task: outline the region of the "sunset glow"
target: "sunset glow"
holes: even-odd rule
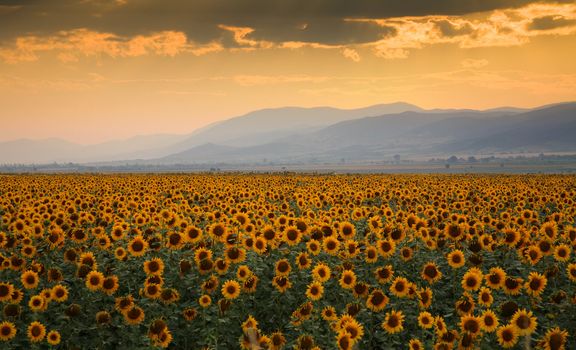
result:
[[[576,2],[488,1],[469,3],[407,1],[405,5],[374,5],[367,1],[333,7],[329,1],[307,2],[252,1],[244,2],[216,1],[165,1],[59,0],[55,1],[0,1],[0,80],[2,133],[0,140],[56,137],[84,144],[151,133],[186,133],[213,122],[267,107],[328,105],[341,108],[355,108],[374,104],[406,101],[427,108],[472,108],[481,109],[511,105],[523,108],[575,99],[576,77]]]

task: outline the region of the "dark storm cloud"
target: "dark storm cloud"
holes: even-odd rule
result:
[[[473,32],[473,29],[469,23],[461,27],[458,27],[446,20],[442,20],[436,22],[437,27],[439,28],[443,36],[448,37],[452,37],[456,36],[469,34]]]
[[[368,0],[199,0],[192,1],[157,0],[0,0],[0,7],[11,10],[0,11],[0,40],[6,41],[20,35],[31,34],[46,35],[62,30],[85,28],[97,31],[105,31],[127,36],[166,30],[183,31],[191,40],[201,43],[222,38],[222,30],[217,26],[221,24],[254,28],[251,38],[273,42],[290,41],[302,41],[326,44],[347,44],[373,41],[392,33],[393,29],[382,28],[370,23],[346,22],[343,18],[385,18],[403,16],[444,15],[461,15],[474,12],[521,6],[538,1],[528,0],[387,0],[380,1]],[[441,30],[451,32],[455,30],[447,24]]]
[[[572,19],[567,19],[562,17],[554,16],[544,16],[546,17],[535,18],[529,26],[529,30],[549,30],[569,26],[576,24],[576,20]]]

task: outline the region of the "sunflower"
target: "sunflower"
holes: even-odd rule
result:
[[[349,350],[353,349],[354,342],[352,341],[351,336],[350,334],[344,331],[342,331],[337,334],[336,339],[337,346],[339,350]]]
[[[572,263],[568,265],[566,269],[568,277],[572,282],[576,282],[576,263]]]
[[[182,314],[186,321],[190,321],[194,320],[197,316],[197,310],[194,308],[187,308],[185,309],[184,309]]]
[[[309,284],[306,291],[306,295],[309,299],[314,301],[318,300],[322,298],[324,292],[324,288],[322,284],[318,281],[314,281]]]
[[[571,253],[571,249],[569,245],[565,244],[561,244],[557,246],[556,246],[554,250],[554,259],[557,261],[562,262],[566,262],[570,260]]]
[[[242,290],[247,293],[252,293],[256,292],[259,280],[259,277],[255,275],[251,275],[249,278],[244,281],[242,286]]]
[[[544,237],[553,241],[556,239],[558,232],[558,228],[555,221],[549,221],[541,225],[540,232]]]
[[[539,343],[540,347],[546,350],[564,350],[569,335],[568,332],[557,327],[549,329],[544,336],[544,337]]]
[[[221,290],[222,294],[226,299],[231,300],[238,298],[240,294],[240,286],[238,282],[234,280],[227,280],[223,285]]]
[[[420,290],[416,292],[419,302],[419,307],[423,309],[426,309],[430,307],[432,303],[432,298],[433,294],[432,290],[428,287],[424,287],[426,288]]]
[[[258,254],[263,254],[266,252],[268,243],[267,244],[267,240],[264,237],[260,236],[258,238],[257,236],[254,242],[253,247],[252,249]]]
[[[283,240],[290,246],[294,246],[301,242],[302,234],[299,229],[295,226],[288,226],[285,230],[283,236]]]
[[[154,258],[149,260],[148,260],[143,263],[144,272],[148,275],[162,275],[165,267],[163,260],[160,258]]]
[[[95,317],[97,325],[105,325],[110,323],[112,318],[112,317],[108,311],[100,311],[98,312],[97,312]]]
[[[339,232],[341,237],[346,240],[351,239],[353,239],[356,234],[356,230],[354,225],[349,222],[341,222],[339,226]]]
[[[359,246],[358,242],[354,240],[348,240],[344,242],[344,246],[343,251],[345,257],[350,259],[354,258],[360,253]]]
[[[151,283],[146,285],[145,286],[143,290],[145,298],[154,299],[159,299],[162,291],[162,289],[160,285],[154,283]]]
[[[252,315],[248,315],[248,317],[241,325],[242,330],[245,332],[249,331],[250,329],[257,330],[258,328],[258,322]]]
[[[481,326],[481,322],[480,318],[475,316],[469,315],[465,315],[461,317],[460,326],[462,330],[463,331],[468,333],[473,336],[474,336],[478,335],[481,331],[482,330]]]
[[[409,344],[409,350],[422,350],[424,349],[424,345],[422,343],[419,339],[410,339]]]
[[[516,230],[509,228],[503,231],[504,236],[502,240],[503,243],[510,247],[514,247],[519,242],[521,238],[521,233]]]
[[[364,328],[361,323],[359,323],[356,319],[352,318],[343,324],[341,330],[349,334],[352,341],[354,343],[358,342],[363,336],[364,334]]]
[[[365,256],[365,261],[370,264],[376,263],[379,257],[377,248],[371,245],[370,245],[366,247],[364,252]]]
[[[156,319],[150,324],[148,332],[148,336],[153,340],[157,340],[162,333],[166,330],[167,330],[167,326],[164,320],[160,319]]]
[[[246,265],[242,265],[238,267],[236,275],[237,279],[244,282],[245,281],[252,276],[252,272],[248,266]]]
[[[393,278],[394,272],[392,265],[385,265],[387,266],[377,268],[374,272],[375,275],[377,279],[380,284],[385,284],[387,283]]]
[[[160,299],[163,303],[168,304],[174,303],[180,299],[180,295],[178,291],[172,288],[161,289],[163,290],[160,293]]]
[[[403,330],[403,326],[404,314],[400,311],[392,310],[386,314],[385,318],[381,325],[382,327],[387,333],[392,334],[399,332]]]
[[[419,313],[418,318],[418,324],[421,328],[425,329],[429,329],[433,327],[434,325],[434,318],[430,313],[426,311],[423,311]]]
[[[447,260],[450,267],[455,268],[459,268],[465,265],[465,257],[462,251],[457,249],[452,251],[447,255]]]
[[[283,293],[287,290],[292,287],[292,283],[291,282],[287,277],[281,276],[275,276],[272,281],[273,286],[281,293]]]
[[[340,242],[334,237],[330,236],[323,239],[323,243],[322,243],[324,251],[329,254],[332,255],[337,255],[338,252],[340,248]]]
[[[206,308],[211,305],[212,301],[211,297],[209,295],[205,294],[199,298],[199,305],[204,308]]]
[[[120,261],[126,261],[128,256],[127,254],[128,254],[126,250],[122,247],[117,247],[114,252],[115,258]]]
[[[10,283],[4,282],[0,282],[0,302],[4,302],[9,301],[12,299],[12,295],[14,291],[14,286]]]
[[[211,237],[215,240],[221,242],[224,240],[227,232],[227,227],[222,223],[214,223],[209,227],[208,232]]]
[[[20,277],[23,286],[27,289],[32,289],[37,287],[39,283],[39,280],[38,273],[34,271],[30,270],[26,270],[23,274],[22,272],[21,279]]]
[[[331,273],[331,272],[330,268],[326,265],[322,263],[318,263],[314,268],[312,272],[313,279],[323,283],[330,279]]]
[[[542,259],[543,255],[538,245],[532,245],[525,249],[523,254],[525,259],[532,265],[535,265]]]
[[[422,269],[421,273],[421,277],[425,280],[432,284],[436,282],[441,279],[442,275],[442,273],[434,262],[427,262]]]
[[[28,337],[31,342],[39,342],[43,340],[46,334],[46,330],[45,326],[41,323],[37,321],[32,321],[34,322],[30,323],[27,329],[27,335]]]
[[[400,298],[408,296],[409,282],[406,278],[402,277],[396,277],[392,283],[390,287],[390,292],[397,297],[401,297]]]
[[[456,223],[451,223],[447,225],[446,226],[444,230],[445,235],[450,239],[454,241],[459,241],[465,238],[465,232],[464,225],[463,225]]]
[[[466,293],[464,293],[460,299],[456,301],[455,307],[459,315],[463,315],[470,314],[472,313],[475,307],[475,303],[470,294]]]
[[[542,293],[545,288],[547,284],[547,278],[543,275],[537,272],[530,272],[530,273],[524,287],[527,293],[532,296],[537,297]]]
[[[188,226],[185,230],[184,232],[184,236],[187,242],[194,244],[203,240],[203,233],[201,229],[200,229],[195,226]]]
[[[443,334],[448,333],[445,321],[443,317],[442,316],[438,316],[434,318],[434,325],[435,331],[438,336],[442,336]]]
[[[411,260],[413,256],[414,252],[412,248],[408,247],[403,247],[400,251],[400,255],[403,260],[403,261],[407,262]]]
[[[291,270],[291,266],[288,260],[286,259],[281,259],[276,262],[275,267],[275,275],[278,276],[282,276],[286,277],[290,274]]]
[[[480,323],[481,327],[484,332],[490,332],[488,333],[494,332],[497,328],[499,324],[499,322],[498,318],[495,313],[491,310],[490,311],[489,309],[484,311],[480,317]]]
[[[15,326],[12,322],[6,321],[4,321],[0,323],[0,341],[8,341],[14,338],[17,332],[17,330]]]
[[[282,332],[278,331],[276,331],[270,335],[269,348],[271,350],[279,350],[283,348],[286,343],[286,340]]]
[[[523,282],[522,278],[515,278],[508,276],[504,281],[503,286],[504,292],[509,295],[519,295],[523,286]]]
[[[381,239],[377,241],[377,248],[380,255],[385,259],[390,257],[395,254],[396,244],[393,240],[389,239]]]
[[[475,268],[470,268],[464,275],[462,279],[461,285],[464,290],[468,291],[472,291],[477,290],[480,288],[483,276],[480,270]]]
[[[232,246],[225,249],[224,255],[226,259],[233,263],[240,263],[244,261],[246,257],[246,252],[244,249],[236,247],[237,246]]]
[[[134,305],[134,300],[132,296],[130,295],[126,295],[128,296],[121,297],[117,297],[115,300],[115,309],[118,311],[123,314],[130,310]]]
[[[103,282],[102,285],[102,289],[104,293],[108,295],[112,295],[118,290],[119,286],[119,280],[117,276],[113,275],[112,276],[106,277]]]
[[[219,275],[223,275],[226,274],[230,266],[230,261],[226,259],[218,258],[215,262],[214,264],[215,270]]]
[[[321,312],[321,314],[322,318],[326,321],[334,321],[338,319],[335,308],[332,306],[325,306]]]
[[[366,306],[371,310],[375,312],[379,312],[385,308],[389,301],[389,297],[385,295],[383,291],[379,289],[374,289],[370,294],[366,302]]]
[[[143,310],[140,307],[136,306],[132,306],[128,311],[124,313],[124,318],[126,322],[130,325],[137,325],[141,323],[145,318],[145,314]]]
[[[197,265],[200,265],[203,261],[212,259],[213,254],[212,250],[202,247],[199,248],[194,251],[194,260]]]
[[[514,314],[510,322],[513,327],[515,327],[516,331],[519,336],[529,335],[533,333],[537,326],[537,318],[533,316],[532,312],[524,309],[518,309]]]
[[[485,277],[486,284],[491,288],[494,289],[498,289],[502,288],[506,279],[506,273],[502,268],[498,267],[494,267],[489,270],[489,272]]]
[[[518,335],[515,327],[511,325],[507,325],[505,326],[500,326],[496,332],[498,341],[500,345],[504,348],[510,348],[517,344],[518,339]]]
[[[311,267],[312,261],[309,256],[307,252],[302,252],[297,255],[295,260],[297,266],[299,270],[302,270],[307,269]]]
[[[494,300],[490,289],[486,287],[481,287],[478,296],[478,304],[483,306],[487,306],[487,307],[491,306]]]
[[[97,271],[91,271],[87,274],[85,284],[88,289],[92,291],[96,291],[102,288],[104,281],[104,276],[101,272]]]
[[[341,275],[341,276],[339,280],[339,285],[344,289],[352,289],[356,283],[356,275],[353,271],[349,270],[345,270]]]
[[[43,311],[44,308],[47,303],[47,300],[41,295],[36,295],[31,297],[28,303],[28,305],[32,312],[38,312]]]
[[[143,256],[148,248],[149,245],[147,241],[145,240],[140,236],[135,236],[128,244],[128,251],[131,255],[136,257]]]
[[[354,297],[358,299],[363,298],[361,299],[367,298],[369,290],[369,285],[365,283],[361,282],[360,283],[356,283],[353,288],[353,293]]]
[[[306,245],[309,253],[315,256],[319,254],[321,251],[321,245],[319,241],[315,239],[311,239]]]

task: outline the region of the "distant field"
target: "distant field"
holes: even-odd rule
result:
[[[516,348],[576,349],[576,224],[576,175],[417,175],[237,174],[0,175],[0,348],[5,349],[41,348],[132,349],[155,348],[194,349],[386,349]],[[260,167],[256,171],[414,172],[469,171],[467,166],[356,165],[341,165],[337,167]],[[528,171],[523,166],[478,164],[471,169],[485,171]],[[531,166],[530,172],[550,170],[550,166]]]

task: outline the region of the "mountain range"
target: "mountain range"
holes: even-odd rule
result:
[[[328,107],[305,108],[293,107],[260,110],[219,122],[186,134],[168,134],[146,135],[92,145],[80,145],[57,139],[32,140],[24,139],[0,143],[0,164],[19,164],[65,162],[86,163],[182,164],[191,163],[206,164],[227,163],[240,164],[298,162],[370,161],[388,159],[395,155],[424,158],[451,155],[477,155],[511,153],[576,152],[576,102],[569,102],[528,109],[508,107],[480,111],[476,110],[442,109],[426,110],[414,105],[400,102],[357,109],[340,109]]]

